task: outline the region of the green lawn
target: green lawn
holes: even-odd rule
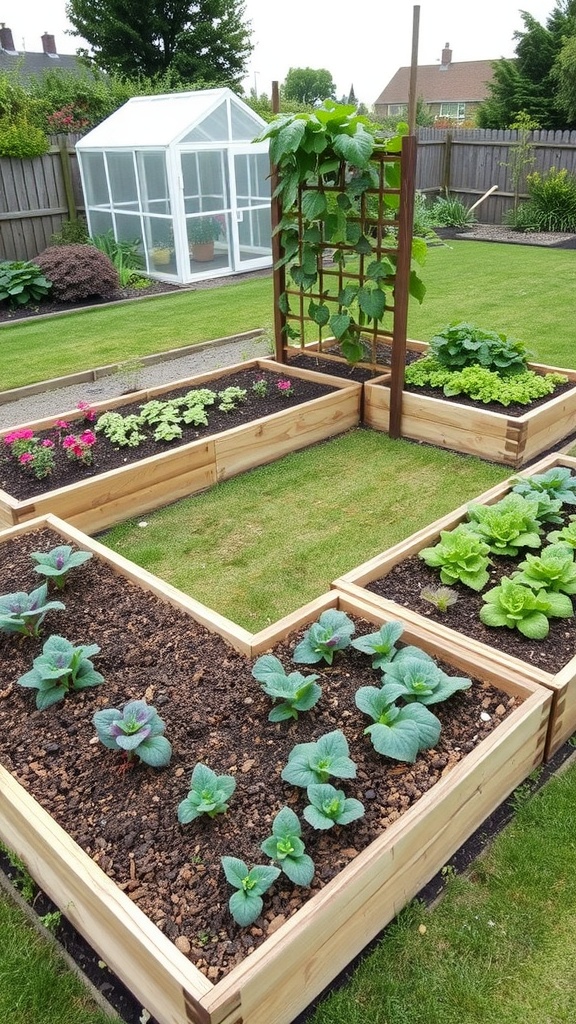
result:
[[[271,275],[240,283],[192,291],[107,308],[3,327],[0,332],[0,390],[104,364],[119,362],[256,328],[272,331],[273,307]],[[430,249],[422,274],[428,289],[423,305],[410,304],[409,336],[428,341],[437,330],[453,320],[466,319],[480,326],[500,330],[526,342],[537,360],[561,366],[574,366],[573,297],[576,284],[576,255],[575,251],[475,242],[458,242]]]

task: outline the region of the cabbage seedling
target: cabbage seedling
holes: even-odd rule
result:
[[[73,568],[80,566],[93,557],[92,553],[87,551],[74,551],[70,545],[59,545],[47,553],[39,552],[32,552],[30,556],[37,564],[33,567],[36,572],[52,579],[58,589],[63,589],[67,573]]]
[[[261,844],[262,851],[273,860],[278,862],[281,869],[294,884],[305,886],[309,886],[312,880],[315,868],[312,858],[305,853],[305,847],[301,837],[301,826],[297,815],[289,807],[283,807],[276,816],[272,825],[272,835]]]
[[[315,783],[307,787],[307,795],[310,802],[304,809],[303,816],[314,829],[325,830],[332,828],[335,824],[344,825],[360,818],[364,815],[365,811],[363,804],[355,798],[346,798],[344,792],[327,783]]]
[[[129,761],[136,756],[143,762],[153,767],[163,767],[169,763],[172,751],[171,745],[164,735],[165,724],[158,715],[155,708],[149,705],[143,700],[136,700],[127,703],[122,710],[111,708],[102,710],[95,713],[92,720],[100,740],[108,749],[119,749],[125,752]]]
[[[280,869],[272,866],[256,865],[249,869],[244,861],[230,856],[223,856],[221,861],[226,879],[237,891],[233,893],[229,900],[229,909],[235,921],[242,927],[246,927],[254,922],[263,909],[262,895],[266,892],[281,873]]]
[[[19,592],[0,596],[0,631],[10,634],[16,633],[28,636],[38,636],[40,632],[40,627],[48,611],[53,610],[64,610],[66,605],[59,601],[47,601],[47,582],[29,593]]]
[[[339,729],[319,737],[318,741],[298,744],[290,752],[288,762],[282,772],[281,778],[290,784],[305,788],[310,784],[327,782],[330,776],[341,778],[356,778],[356,764],[350,759],[348,743],[343,733]]]
[[[428,661],[408,657],[401,660],[396,660],[384,669],[382,692],[391,704],[401,697],[407,702],[417,701],[424,705],[442,702],[458,691],[470,688],[471,682],[470,678],[450,676],[438,667],[432,660]]]
[[[298,719],[298,712],[310,710],[318,701],[322,692],[321,687],[316,683],[317,675],[304,676],[299,672],[286,673],[279,659],[272,655],[262,655],[255,663],[252,670],[253,677],[259,681],[265,693],[275,700],[282,700],[281,704],[273,708],[268,717],[270,722],[277,722],[292,718]]]
[[[574,614],[571,600],[567,595],[541,590],[537,592],[509,578],[503,577],[498,587],[493,588],[482,597],[485,603],[480,610],[480,619],[486,626],[514,628],[530,639],[537,640],[544,639],[549,633],[549,617],[569,618]]]
[[[334,653],[350,646],[352,636],[355,632],[355,625],[344,612],[332,609],[328,609],[320,615],[319,620],[308,629],[300,643],[296,646],[293,657],[295,663],[313,664],[323,660],[332,665]]]
[[[51,635],[43,645],[43,654],[34,659],[33,669],[16,680],[22,687],[37,688],[36,706],[40,711],[63,699],[70,689],[77,691],[98,685],[103,682],[104,677],[95,670],[90,658],[100,652],[99,645],[81,645],[76,647],[65,638],[57,635]]]
[[[187,796],[178,806],[178,819],[181,824],[186,824],[205,814],[212,818],[228,810],[228,801],[236,787],[236,781],[231,775],[223,775],[219,776],[204,764],[199,762],[194,768],[191,779],[191,787]]]
[[[398,760],[413,763],[419,751],[434,746],[438,740],[441,730],[441,722],[422,703],[414,702],[400,708],[389,699],[384,690],[376,687],[360,687],[356,693],[355,702],[358,708],[373,719],[373,724],[364,729],[364,734],[369,735],[376,751],[385,756]]]

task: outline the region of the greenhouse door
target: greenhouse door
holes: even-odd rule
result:
[[[267,146],[264,152],[258,152],[253,145],[245,150],[239,150],[236,146],[231,152],[232,167],[231,178],[235,192],[232,202],[233,233],[235,237],[234,254],[234,270],[253,269],[270,266],[272,256],[271,233],[270,164]]]

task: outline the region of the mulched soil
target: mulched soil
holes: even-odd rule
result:
[[[33,692],[15,684],[41,650],[42,639],[0,635],[0,760],[77,842],[209,979],[215,982],[256,947],[446,773],[511,712],[517,701],[481,681],[433,709],[444,725],[437,748],[420,753],[414,765],[396,764],[377,755],[363,733],[368,721],[355,707],[353,696],[359,685],[379,684],[380,676],[359,652],[337,654],[334,667],[316,667],[324,693],[317,706],[294,723],[272,724],[267,719],[271,704],[251,676],[251,662],[181,613],[92,559],[71,574],[62,595],[67,610],[50,612],[44,622],[44,638],[57,631],[75,643],[98,643],[102,650],[94,665],[105,677],[104,685],[69,696],[43,713],[35,710]],[[345,731],[359,774],[341,788],[364,803],[367,814],[350,829],[337,826],[323,834],[303,823],[303,838],[317,868],[310,890],[298,889],[282,875],[265,898],[264,912],[248,930],[237,927],[228,911],[229,888],[220,869],[220,856],[228,853],[251,863],[267,862],[258,845],[270,833],[273,817],[284,803],[301,812],[305,802],[303,794],[278,778],[292,746],[339,727]],[[166,724],[166,734],[174,746],[171,766],[158,771],[141,765],[122,772],[122,758],[95,742],[91,718],[94,711],[144,697],[156,706]],[[238,782],[228,814],[182,827],[175,816],[178,803],[186,796],[193,765],[202,760],[219,773],[235,774]],[[28,554],[62,542],[51,530],[40,530],[0,546],[0,578],[28,591],[39,584]],[[274,647],[274,653],[291,669],[291,652],[302,633],[296,633]],[[357,633],[373,632],[373,626],[359,619]]]
[[[119,289],[112,298],[106,299],[96,296],[92,296],[78,302],[68,302],[53,300],[45,300],[37,305],[30,305],[13,308],[8,306],[4,303],[0,303],[0,324],[28,319],[49,314],[68,312],[89,308],[97,308],[110,302],[118,302],[145,296],[165,294],[182,291],[182,287],[159,281],[151,281],[146,288],[129,288]]]
[[[235,410],[224,412],[218,410],[217,405],[207,407],[208,426],[195,427],[182,424],[183,438],[172,441],[155,441],[151,436],[136,447],[116,447],[100,432],[92,449],[94,461],[92,465],[85,466],[75,459],[68,458],[65,450],[57,445],[53,450],[57,465],[50,476],[38,479],[6,454],[6,446],[0,442],[0,487],[16,499],[23,500],[61,487],[70,485],[201,439],[331,393],[334,389],[327,385],[290,376],[288,371],[277,373],[270,371],[247,369],[228,374],[202,385],[216,392],[232,386],[247,389],[247,397]],[[181,396],[194,388],[194,383],[185,387],[171,390],[155,397],[163,401]],[[125,405],[115,407],[114,411],[126,415],[136,412],[145,398],[136,403],[127,399]],[[267,396],[259,397],[251,391],[253,382],[265,379],[269,386]],[[72,422],[72,431],[63,430],[62,436],[69,432],[79,433],[84,429],[94,427],[94,423],[81,419]],[[58,441],[58,430],[52,429],[35,433],[37,437]],[[290,379],[293,393],[279,392],[277,385],[280,379]],[[145,433],[154,433],[152,428]]]
[[[479,611],[483,604],[482,594],[498,584],[502,577],[511,575],[525,557],[525,552],[515,558],[492,556],[493,565],[489,567],[490,581],[480,594],[457,582],[453,588],[459,600],[444,613],[440,612],[431,604],[419,596],[424,587],[438,588],[441,584],[439,571],[428,566],[416,555],[410,556],[393,567],[385,576],[366,584],[365,589],[405,607],[471,638],[552,674],[558,672],[573,657],[576,650],[576,617],[565,619],[549,619],[550,628],[548,637],[540,641],[529,640],[517,630],[485,626],[479,619]],[[566,525],[574,511],[572,506],[564,506],[569,510],[563,514],[563,521]],[[543,539],[551,531],[561,529],[561,525],[547,525],[544,529]],[[433,541],[422,546],[435,546]]]

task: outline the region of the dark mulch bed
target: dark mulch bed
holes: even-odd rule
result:
[[[368,720],[355,707],[354,694],[359,685],[379,684],[380,676],[358,652],[338,654],[333,667],[316,667],[324,693],[317,706],[294,723],[271,724],[267,719],[271,704],[251,676],[251,663],[214,635],[93,559],[71,574],[62,596],[67,610],[49,613],[44,625],[44,638],[57,631],[75,643],[98,643],[103,651],[93,660],[105,679],[104,685],[72,695],[44,712],[35,711],[33,693],[15,684],[41,650],[42,640],[0,635],[0,661],[3,667],[0,697],[0,760],[109,875],[213,982],[219,979],[290,916],[486,736],[514,708],[516,700],[481,682],[433,709],[444,725],[437,748],[420,753],[414,766],[392,763],[376,754],[363,732]],[[284,803],[301,812],[305,802],[303,794],[278,778],[292,747],[336,728],[344,729],[359,774],[340,788],[365,803],[366,815],[349,829],[337,826],[326,833],[315,832],[303,822],[303,838],[317,868],[310,890],[297,889],[283,875],[265,898],[265,911],[249,929],[240,929],[230,917],[227,906],[230,890],[220,869],[220,855],[231,854],[252,863],[267,862],[258,845],[270,833],[273,817]],[[97,709],[144,697],[156,706],[166,723],[166,734],[174,746],[171,766],[158,771],[141,765],[121,773],[121,757],[93,742],[92,714]],[[228,814],[182,827],[175,816],[178,803],[186,796],[192,767],[202,760],[219,773],[236,774],[238,783]],[[0,578],[28,591],[39,584],[28,552],[49,549],[61,539],[46,529],[0,545]],[[297,634],[273,648],[288,669]],[[371,632],[373,627],[360,619],[357,632]]]
[[[375,371],[367,367],[346,362],[337,362],[311,353],[290,356],[289,365],[310,369],[363,383],[383,374],[387,370],[379,369]],[[376,356],[379,364],[387,368],[391,366],[392,352],[392,346],[384,343],[379,343],[376,348]],[[420,358],[422,353],[406,350],[406,365]],[[334,355],[341,355],[338,345],[323,350]]]
[[[68,312],[105,305],[110,302],[118,302],[128,299],[140,298],[144,296],[167,294],[182,291],[182,287],[159,281],[151,281],[146,288],[129,288],[119,289],[112,298],[106,299],[96,296],[88,297],[82,301],[68,302],[53,300],[46,300],[36,305],[30,305],[14,308],[9,307],[4,303],[0,303],[0,324],[23,320],[49,314]]]
[[[467,408],[498,413],[510,418],[517,418],[525,415],[529,412],[574,389],[576,384],[572,381],[557,386],[552,394],[534,400],[528,404],[512,403],[506,406],[498,402],[480,403],[465,395],[447,397],[441,388],[419,387],[407,385],[405,391],[417,395],[423,395],[441,400]]]
[[[240,387],[247,390],[246,399],[230,412],[218,411],[217,403],[207,408],[208,426],[193,427],[182,424],[183,438],[170,441],[156,441],[150,436],[136,447],[116,447],[101,433],[97,433],[97,440],[92,450],[94,461],[92,465],[84,466],[78,460],[68,458],[65,451],[57,445],[53,450],[56,458],[56,467],[50,476],[38,479],[6,454],[6,446],[0,442],[0,487],[16,499],[23,500],[54,489],[73,484],[215,434],[328,394],[335,389],[327,385],[290,376],[289,373],[247,369],[227,374],[204,385],[215,392],[230,387]],[[193,383],[185,387],[168,391],[158,396],[162,401],[181,396],[195,387]],[[267,396],[259,397],[252,392],[252,383],[264,378],[269,384]],[[129,403],[128,399],[125,405],[117,407],[113,410],[126,415],[136,412],[143,401]],[[71,422],[71,433],[78,433],[95,424],[81,420]],[[277,384],[280,379],[290,379],[294,393],[279,392]],[[58,432],[52,428],[35,433],[37,437],[56,440]],[[154,428],[146,428],[145,432],[151,435]]]
[[[440,612],[431,604],[420,597],[421,588],[430,587],[435,589],[441,585],[439,570],[430,567],[417,555],[410,556],[393,567],[387,575],[367,584],[366,589],[476,640],[552,674],[558,672],[576,653],[576,617],[565,619],[551,618],[548,638],[538,641],[530,640],[514,629],[485,626],[479,619],[479,611],[483,604],[482,594],[498,584],[502,577],[511,575],[525,557],[526,552],[514,558],[491,556],[493,564],[489,569],[490,581],[480,594],[457,582],[453,588],[459,600],[444,613]],[[562,528],[558,525],[546,525],[543,536],[552,531]],[[569,510],[563,516],[565,525],[573,512]]]

